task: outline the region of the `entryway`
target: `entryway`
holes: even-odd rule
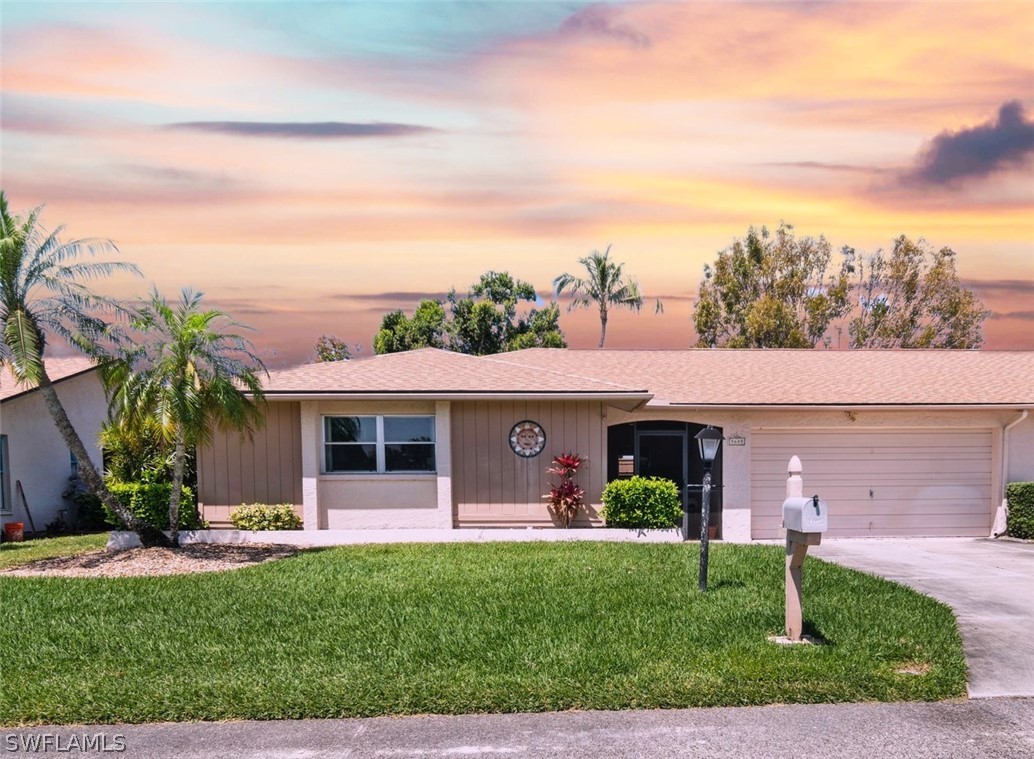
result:
[[[689,533],[693,537],[700,532],[701,485],[704,471],[695,436],[705,425],[676,421],[644,421],[613,425],[608,428],[608,481],[636,475],[647,477],[660,477],[674,481],[683,497],[683,509],[690,509]],[[710,524],[720,526],[722,503],[722,454],[720,450],[712,470],[713,484]]]

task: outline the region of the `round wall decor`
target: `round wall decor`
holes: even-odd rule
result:
[[[525,420],[517,423],[512,427],[509,437],[510,446],[515,454],[523,458],[531,458],[540,454],[544,448],[546,440],[545,432],[539,424],[530,420]]]

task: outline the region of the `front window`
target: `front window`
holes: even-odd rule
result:
[[[380,416],[324,416],[324,472],[329,473],[366,473],[435,472],[435,416]]]

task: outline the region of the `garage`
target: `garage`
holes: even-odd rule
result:
[[[849,431],[755,431],[751,449],[751,537],[756,540],[781,538],[781,505],[785,495],[788,460],[795,454],[802,461],[805,495],[817,494],[830,505],[829,537],[956,536],[988,536],[993,516],[992,489],[992,429],[923,430],[910,429]]]

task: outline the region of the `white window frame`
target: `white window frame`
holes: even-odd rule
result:
[[[321,416],[321,474],[329,476],[394,476],[433,475],[437,474],[437,458],[438,446],[436,424],[436,416],[432,414],[397,413],[393,414],[347,413],[326,413]],[[417,418],[428,419],[431,423],[432,440],[427,443],[415,443],[434,446],[434,468],[426,470],[386,470],[386,459],[385,446],[390,444],[401,445],[409,444],[402,441],[386,441],[384,431],[384,418]],[[328,470],[327,465],[327,445],[371,445],[375,445],[376,470]],[[375,421],[375,441],[363,443],[336,443],[327,440],[327,419],[345,417],[373,417]]]

